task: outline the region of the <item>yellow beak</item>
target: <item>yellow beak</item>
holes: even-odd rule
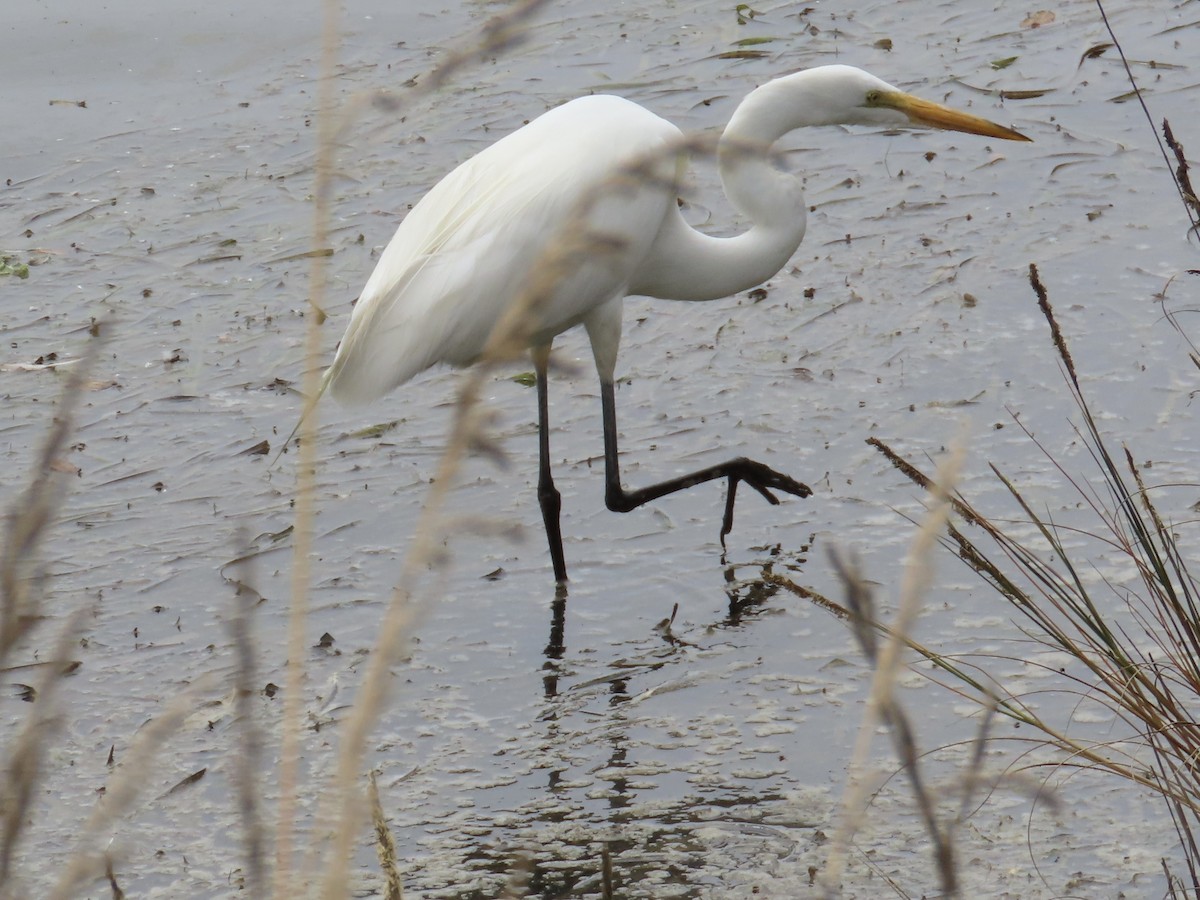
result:
[[[1033,140],[1018,132],[974,115],[957,110],[901,92],[881,92],[877,98],[877,105],[893,108],[907,115],[910,120],[917,124],[940,129],[963,132],[1001,139],[1027,142]]]

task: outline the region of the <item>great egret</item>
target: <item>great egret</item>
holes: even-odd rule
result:
[[[609,509],[624,513],[665,495],[715,479],[729,479],[721,541],[731,528],[736,484],[744,481],[775,505],[774,490],[805,498],[810,488],[758,462],[742,457],[633,491],[620,484],[613,377],[621,332],[622,300],[631,295],[690,301],[720,299],[762,283],[784,267],[805,234],[806,210],[800,179],[778,170],[765,152],[783,135],[802,126],[852,124],[880,126],[921,125],[1016,141],[1030,140],[1014,130],[907,94],[858,68],[832,64],[773,79],[750,93],[737,108],[718,144],[720,174],[729,201],[753,223],[746,232],[725,239],[702,234],[686,223],[677,206],[675,187],[684,167],[677,151],[683,133],[671,123],[628,100],[608,95],[585,96],[553,109],[464,162],[431,189],[402,222],[363,289],[324,383],[341,402],[374,400],[436,363],[466,366],[478,358],[495,325],[548,249],[586,205],[589,231],[607,238],[594,255],[578,257],[538,307],[529,334],[537,384],[540,459],[538,493],[557,582],[567,581],[559,520],[561,501],[550,471],[547,378],[549,353],[553,337],[582,322],[587,331],[600,380],[605,458],[605,500]],[[606,189],[616,172],[657,152],[666,156],[665,176],[617,191]]]

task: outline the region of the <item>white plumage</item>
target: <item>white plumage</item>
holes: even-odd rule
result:
[[[588,198],[629,159],[665,147],[681,136],[677,128],[632,102],[614,96],[590,96],[558,107],[482,151],[445,177],[409,213],[386,248],[362,292],[327,380],[336,399],[357,404],[377,398],[437,362],[463,366],[475,361],[505,307],[529,280],[530,270]],[[624,251],[603,253],[566,279],[542,313],[543,322],[536,330],[547,339],[583,321],[596,305],[625,291],[632,273],[644,259],[673,198],[657,187],[624,196],[615,217],[602,201],[589,211],[589,223],[602,233],[619,235]]]
[[[555,286],[530,330],[539,380],[541,459],[539,490],[557,580],[567,579],[558,524],[558,496],[549,473],[545,363],[554,336],[580,323],[587,327],[603,391],[607,502],[611,509],[626,511],[661,496],[717,477],[730,479],[722,539],[732,525],[732,501],[737,481],[744,481],[775,503],[772,488],[805,497],[809,488],[756,462],[740,459],[632,492],[620,487],[612,383],[620,337],[622,299],[632,294],[679,300],[714,300],[756,286],[775,274],[789,260],[805,233],[805,203],[799,179],[776,168],[764,152],[785,133],[809,124],[928,125],[1013,140],[1028,139],[1002,126],[906,94],[864,71],[846,66],[825,66],[776,79],[753,91],[739,106],[721,137],[718,152],[723,187],[732,204],[753,223],[746,232],[726,239],[702,235],[685,222],[676,203],[675,182],[684,168],[675,147],[683,136],[674,125],[634,103],[614,96],[585,96],[550,111],[461,164],[426,194],[400,225],[363,290],[324,383],[339,400],[357,404],[378,398],[434,364],[466,365],[477,359],[503,311],[528,284],[538,266],[584,208],[589,232],[602,237],[603,250],[578,260]],[[652,178],[637,184],[612,182],[623,166],[661,154]]]

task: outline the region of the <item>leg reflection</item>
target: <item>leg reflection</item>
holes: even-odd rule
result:
[[[565,652],[565,616],[567,596],[567,587],[565,582],[561,582],[556,585],[554,598],[551,604],[551,623],[549,640],[543,652],[546,658],[543,667],[544,674],[543,681],[545,697],[550,698],[557,696],[560,671],[560,662]]]

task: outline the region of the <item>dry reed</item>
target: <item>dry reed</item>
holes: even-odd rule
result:
[[[865,774],[874,734],[880,724],[886,726],[903,771],[908,775],[921,818],[933,848],[934,865],[945,897],[958,896],[954,845],[948,828],[939,820],[933,796],[921,772],[914,726],[894,691],[903,667],[903,651],[912,645],[908,635],[932,583],[932,556],[950,515],[950,498],[965,456],[961,440],[954,444],[927,485],[931,497],[926,514],[914,537],[904,563],[894,622],[882,629],[872,593],[854,565],[835,552],[832,560],[846,593],[847,617],[858,644],[874,673],[850,763],[841,806],[840,820],[828,850],[821,881],[825,897],[838,897],[849,847],[868,807],[868,781]],[[881,632],[886,640],[878,641]]]
[[[1011,525],[998,523],[959,494],[952,502],[971,527],[983,532],[980,540],[951,523],[943,543],[1008,602],[1026,623],[1026,634],[1045,648],[1066,653],[1076,664],[1073,668],[1045,667],[1059,693],[1086,697],[1108,709],[1126,732],[1094,741],[1078,738],[1042,718],[1019,697],[1004,690],[993,678],[972,676],[963,662],[954,663],[922,647],[911,645],[952,678],[942,684],[989,709],[1037,729],[1042,743],[1061,752],[1054,765],[1105,771],[1151,791],[1161,798],[1174,821],[1192,892],[1200,889],[1194,833],[1200,821],[1200,778],[1193,761],[1200,757],[1200,726],[1194,715],[1200,703],[1200,584],[1190,571],[1175,528],[1163,519],[1128,447],[1112,451],[1082,390],[1076,368],[1036,267],[1030,266],[1030,278],[1082,423],[1078,432],[1102,478],[1102,492],[1067,471],[1025,430],[1031,441],[1076,492],[1095,525],[1092,531],[1064,527],[1036,509],[1034,501],[996,467],[991,468],[1039,539],[1019,538]],[[1135,585],[1092,584],[1083,572],[1122,559],[1135,574]],[[1092,538],[1100,556],[1082,563],[1066,539]],[[922,486],[928,480],[880,441],[873,444]]]

